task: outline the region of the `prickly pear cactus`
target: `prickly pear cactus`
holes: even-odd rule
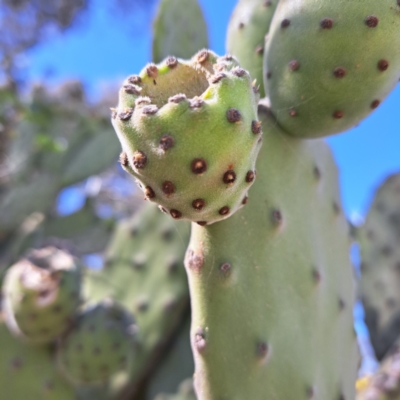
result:
[[[388,178],[378,189],[369,211],[364,225],[359,230],[360,251],[362,260],[361,267],[360,292],[366,313],[366,323],[369,329],[372,344],[378,359],[382,358],[393,344],[400,334],[400,278],[399,274],[400,268],[400,250],[399,246],[400,238],[400,174],[394,174]]]
[[[106,251],[104,268],[99,271],[88,271],[85,284],[85,295],[91,301],[98,301],[105,297],[113,298],[134,314],[138,327],[137,340],[139,344],[129,371],[129,381],[125,383],[127,388],[117,384],[109,386],[110,398],[123,391],[129,392],[133,396],[161,358],[166,346],[180,326],[189,305],[187,280],[183,264],[184,253],[189,239],[189,224],[182,222],[178,223],[162,213],[151,203],[145,203],[143,208],[134,216],[128,220],[120,222]]]
[[[379,105],[398,82],[400,66],[400,3],[396,0],[367,0],[363,1],[331,0],[281,0],[275,13],[266,44],[264,63],[265,89],[271,99],[271,108],[281,126],[286,132],[299,137],[315,137],[335,134],[350,128],[357,124]]]
[[[265,41],[265,37],[268,33],[270,24],[279,0],[239,0],[233,12],[228,26],[226,47],[228,51],[238,59],[243,68],[249,71],[250,75],[256,80],[257,87],[259,87],[261,97],[265,96],[263,80],[263,58]]]
[[[214,399],[251,400],[280,399],[353,399],[356,393],[354,385],[359,357],[352,316],[354,289],[352,270],[349,260],[349,247],[348,226],[340,205],[336,168],[328,148],[323,142],[291,139],[281,132],[265,107],[261,107],[259,114],[263,122],[264,142],[257,164],[258,180],[250,192],[248,205],[226,221],[207,227],[192,224],[192,234],[185,261],[190,286],[192,310],[192,325],[191,336],[196,368],[194,380],[198,400]]]
[[[139,75],[128,77],[121,88],[118,109],[114,110],[112,121],[122,145],[121,163],[125,169],[137,178],[146,198],[159,204],[164,211],[176,219],[187,219],[204,225],[225,219],[245,204],[248,190],[256,178],[255,162],[260,146],[261,127],[256,115],[256,98],[249,74],[238,66],[232,57],[218,57],[207,49],[196,54],[189,62],[170,57],[159,65],[151,64],[144,68]]]
[[[90,306],[81,313],[73,330],[68,333],[62,340],[59,347],[58,358],[61,369],[68,379],[77,384],[81,383],[92,384],[104,382],[110,379],[112,375],[129,369],[129,365],[133,362],[134,352],[134,339],[137,329],[131,314],[120,305],[110,300]]]
[[[35,400],[73,400],[76,398],[72,387],[64,380],[55,367],[54,356],[51,348],[46,346],[32,346],[22,342],[11,334],[5,325],[0,315],[0,341],[1,345],[0,358],[0,377],[1,399],[26,400],[26,399]]]
[[[3,298],[3,309],[7,325],[14,334],[32,343],[45,343],[53,340],[71,326],[73,320],[78,307],[81,303],[80,291],[81,285],[81,268],[75,259],[67,253],[51,247],[38,250],[33,250],[24,258],[9,268],[5,277],[2,290]]]
[[[186,59],[191,57],[195,52],[208,47],[208,43],[207,26],[201,8],[196,0],[161,0],[158,9],[157,14],[153,22],[153,39],[152,48],[153,62],[158,63],[167,57],[173,55],[177,57]]]

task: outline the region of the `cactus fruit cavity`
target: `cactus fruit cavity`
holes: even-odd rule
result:
[[[81,271],[80,266],[74,258],[67,253],[50,247],[37,250],[33,250],[24,258],[8,269],[3,285],[3,308],[7,325],[13,333],[31,342],[38,343],[50,342],[65,331],[72,323],[76,311],[81,302],[80,292],[81,282]]]
[[[227,34],[227,50],[237,58],[243,68],[249,71],[250,75],[255,79],[259,88],[261,97],[265,96],[263,81],[263,60],[265,37],[268,32],[271,21],[279,0],[240,0],[237,4],[234,10],[229,23]]]
[[[262,105],[259,114],[263,124],[264,143],[257,163],[258,183],[251,188],[248,205],[226,221],[207,227],[192,226],[192,234],[185,261],[191,294],[192,314],[191,338],[196,367],[194,381],[198,400],[215,399],[243,400],[288,399],[354,399],[358,357],[358,347],[353,325],[354,282],[349,257],[348,225],[341,208],[338,189],[337,170],[327,146],[322,141],[307,141],[290,138],[281,131]]]
[[[122,371],[127,371],[134,355],[134,339],[137,329],[132,316],[120,305],[111,301],[104,301],[86,309],[78,318],[76,326],[62,341],[59,348],[58,358],[61,369],[68,379],[75,383],[95,384],[106,382],[112,375]]]
[[[379,187],[372,204],[364,225],[359,228],[359,236],[361,260],[361,268],[360,291],[366,314],[365,320],[370,332],[371,341],[378,359],[382,358],[393,344],[400,334],[400,278],[399,274],[400,268],[400,250],[399,246],[400,234],[400,201],[399,197],[400,187],[400,174],[393,174]]]
[[[157,202],[164,211],[176,219],[186,219],[205,225],[227,218],[247,202],[247,192],[255,179],[255,162],[261,143],[261,125],[257,118],[256,99],[249,74],[239,66],[232,56],[218,57],[209,50],[201,50],[189,62],[171,57],[159,65],[149,64],[137,75],[128,77],[121,88],[118,109],[113,111],[112,122],[122,145],[121,165],[137,179],[146,199]]]
[[[316,137],[339,133],[356,125],[378,106],[398,82],[400,66],[400,3],[395,0],[366,0],[362,1],[334,0],[281,0],[274,15],[267,41],[264,59],[264,84],[271,101],[271,108],[281,126],[286,132],[299,137]]]

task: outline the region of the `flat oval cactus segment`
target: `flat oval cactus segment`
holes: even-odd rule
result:
[[[287,133],[300,137],[320,137],[339,133],[355,126],[369,114],[377,108],[398,82],[400,66],[400,4],[395,0],[367,0],[360,2],[341,0],[288,0],[280,1],[273,19],[267,41],[264,58],[264,84],[271,101],[271,107],[281,126]]]
[[[255,79],[259,88],[261,97],[265,96],[263,81],[263,58],[265,43],[265,37],[268,33],[269,29],[274,13],[279,1],[277,0],[240,0],[237,4],[230,19],[227,33],[226,44],[227,51],[236,57],[244,68],[248,70],[253,79]]]
[[[30,342],[37,343],[43,343],[50,342],[63,333],[72,323],[76,312],[81,303],[81,267],[73,257],[67,253],[52,247],[48,247],[38,250],[33,250],[24,258],[9,268],[5,277],[3,285],[3,307],[5,315],[5,321],[10,330],[16,335]]]
[[[400,280],[400,249],[399,245],[400,231],[400,174],[396,173],[390,176],[383,182],[377,190],[364,224],[358,228],[358,237],[360,246],[361,264],[360,292],[365,309],[365,320],[369,330],[372,345],[378,359],[382,359],[386,354],[400,335],[400,294],[399,290]]]
[[[258,182],[250,189],[248,204],[226,221],[202,228],[194,224],[185,262],[191,294],[192,316],[191,340],[195,361],[194,383],[198,399],[249,399],[254,400],[277,399],[355,399],[355,382],[359,358],[357,340],[353,327],[353,308],[355,293],[352,268],[349,258],[350,241],[348,224],[340,206],[337,169],[329,149],[322,140],[304,140],[290,137],[281,130],[267,109],[262,106],[259,112],[264,131],[264,144],[257,162]]]
[[[157,14],[153,24],[153,38],[152,47],[153,61],[157,63],[172,54],[181,58],[189,58],[198,51],[203,48],[208,47],[207,25],[201,8],[197,0],[162,0],[159,5]]]
[[[186,219],[205,225],[227,218],[243,206],[243,200],[256,177],[255,162],[261,143],[261,124],[256,117],[257,95],[254,90],[251,77],[232,56],[219,57],[209,50],[201,50],[189,62],[171,56],[159,64],[149,64],[137,75],[128,77],[121,88],[119,105],[113,115],[112,122],[122,145],[121,165],[135,177],[146,198],[159,204],[163,210],[175,219]]]

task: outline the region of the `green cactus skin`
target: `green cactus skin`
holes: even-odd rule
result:
[[[183,264],[184,255],[189,239],[189,223],[177,222],[160,212],[154,204],[145,202],[143,207],[131,218],[119,223],[105,253],[105,267],[99,271],[88,271],[85,281],[85,297],[94,302],[106,297],[112,298],[122,304],[135,315],[138,328],[137,340],[140,345],[136,350],[134,362],[130,366],[129,376],[123,384],[112,381],[108,390],[111,398],[122,391],[134,398],[134,392],[139,389],[150,373],[159,363],[166,346],[179,328],[189,305],[187,278]]]
[[[399,364],[400,356],[400,341],[397,339],[395,343],[383,360],[379,369],[370,377],[366,377],[357,382],[358,384],[356,400],[400,400],[400,362]]]
[[[399,275],[400,265],[400,250],[399,246],[400,230],[400,201],[399,197],[400,183],[400,174],[393,174],[378,189],[364,224],[358,231],[361,257],[361,268],[360,291],[366,314],[365,320],[370,332],[371,341],[378,359],[382,358],[400,335],[400,279]]]
[[[197,400],[196,397],[194,390],[193,383],[192,379],[188,379],[181,383],[179,387],[178,391],[175,395],[171,395],[161,394],[156,397],[155,400]]]
[[[50,247],[37,250],[33,250],[24,258],[9,268],[4,279],[2,290],[3,294],[3,308],[7,325],[13,333],[33,343],[46,343],[52,341],[70,327],[77,309],[81,303],[80,291],[81,287],[81,268],[75,259],[67,253]]]
[[[210,224],[228,217],[242,206],[248,190],[256,178],[255,162],[260,146],[261,129],[256,112],[256,98],[249,74],[237,65],[231,56],[219,58],[207,50],[202,50],[188,62],[171,57],[159,65],[149,64],[139,75],[128,77],[121,90],[118,109],[114,112],[112,121],[122,145],[121,162],[125,169],[137,178],[146,198],[159,204],[163,210],[176,219],[186,219],[197,222],[201,225]]]
[[[242,67],[249,71],[251,77],[255,79],[259,88],[261,97],[265,96],[263,81],[263,55],[264,51],[265,37],[269,30],[270,24],[279,0],[274,0],[270,1],[264,0],[240,0],[235,7],[228,26],[226,46],[228,51],[237,58]]]
[[[153,23],[153,41],[152,46],[153,62],[158,63],[167,57],[173,55],[180,58],[187,59],[200,50],[208,47],[207,25],[200,6],[197,0],[162,0],[159,5],[157,15]]]
[[[58,360],[62,371],[68,379],[75,383],[95,384],[107,381],[113,375],[127,370],[134,357],[134,339],[137,329],[132,316],[120,305],[110,300],[97,304],[84,310],[80,315],[74,329],[69,332],[67,336],[63,338],[58,351]]]
[[[0,378],[1,398],[5,400],[75,400],[74,389],[64,380],[55,367],[52,351],[48,346],[31,346],[22,342],[11,335],[0,316],[0,341],[1,345],[0,358]]]
[[[265,107],[261,107],[259,115],[262,120],[265,140],[257,164],[258,182],[251,190],[248,206],[224,222],[205,227],[192,224],[192,234],[185,261],[191,294],[192,318],[191,337],[196,369],[194,379],[198,400],[219,399],[241,400],[290,399],[303,400],[353,399],[355,395],[355,381],[359,356],[353,321],[354,283],[349,257],[348,225],[340,207],[336,168],[328,148],[323,142],[292,139],[280,131]]]
[[[339,133],[356,125],[378,106],[398,82],[400,66],[400,3],[396,0],[366,0],[362,1],[334,0],[281,0],[273,18],[266,46],[264,63],[265,89],[270,97],[272,110],[281,126],[286,132],[299,137],[318,137]]]

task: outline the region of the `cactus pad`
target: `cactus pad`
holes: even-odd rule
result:
[[[366,314],[366,323],[369,329],[372,344],[378,359],[382,358],[400,335],[400,278],[399,274],[400,268],[400,250],[399,246],[400,234],[400,174],[393,174],[378,189],[365,222],[359,232],[360,239],[361,267],[360,291]]]
[[[247,192],[255,179],[255,162],[260,146],[261,126],[256,113],[256,98],[249,75],[244,69],[240,68],[232,57],[218,57],[210,51],[202,50],[188,62],[171,57],[158,65],[150,64],[138,75],[127,78],[121,90],[118,109],[114,111],[112,121],[122,145],[121,163],[126,170],[136,177],[146,199],[157,202],[164,211],[176,219],[186,219],[205,225],[227,218],[245,204]]]
[[[269,399],[323,400],[328,399],[353,399],[358,360],[357,342],[353,326],[354,285],[349,257],[348,225],[340,207],[336,168],[328,148],[322,141],[297,140],[282,133],[265,108],[261,107],[259,114],[263,124],[265,142],[257,163],[258,183],[251,188],[248,205],[226,221],[206,227],[193,226],[191,239],[185,260],[191,294],[192,314],[191,338],[196,367],[194,379],[198,399],[262,400]]]
[[[122,304],[135,315],[138,328],[137,340],[140,344],[137,350],[129,371],[129,384],[132,390],[138,387],[140,382],[145,378],[144,374],[155,365],[162,356],[164,347],[176,332],[189,305],[189,296],[186,276],[183,264],[184,253],[189,239],[189,223],[177,222],[160,212],[154,204],[145,202],[140,210],[132,217],[119,223],[105,253],[105,265],[101,271],[88,271],[85,282],[85,295],[91,301],[100,301],[104,296],[112,298]],[[121,389],[116,386],[116,391]]]
[[[253,79],[255,79],[259,88],[261,97],[265,96],[263,81],[263,55],[264,51],[265,37],[269,30],[270,24],[279,0],[266,1],[268,0],[240,0],[237,4],[234,10],[229,23],[227,34],[227,41],[226,46],[228,51],[238,59],[243,68],[248,70]]]
[[[200,6],[197,0],[162,0],[159,5],[157,14],[153,24],[153,40],[152,47],[153,61],[158,64],[165,58],[171,55],[181,58],[189,58],[199,50],[208,47],[207,26]]]
[[[61,334],[70,326],[80,302],[81,272],[76,260],[69,254],[51,247],[38,250],[33,250],[24,258],[8,269],[3,285],[3,307],[7,325],[13,333],[32,342],[42,343],[51,341]]]
[[[400,66],[400,3],[395,0],[366,0],[362,1],[334,0],[282,0],[275,13],[266,45],[264,64],[265,88],[270,97],[272,110],[281,126],[286,132],[299,137],[316,137],[339,133],[356,125],[378,106],[398,82]]]

